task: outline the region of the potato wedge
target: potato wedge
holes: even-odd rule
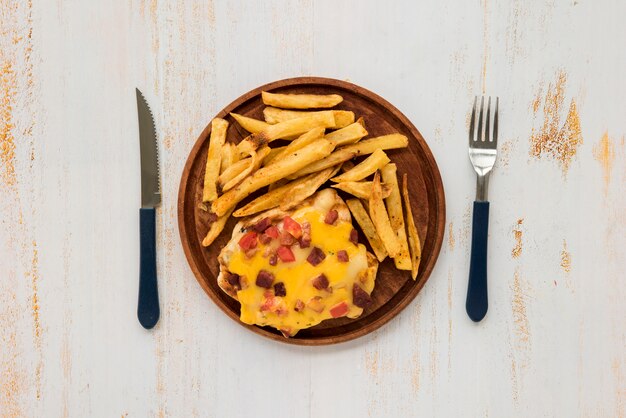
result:
[[[313,194],[338,171],[339,166],[331,167],[306,177],[307,181],[304,181],[294,187],[284,195],[279,206],[281,210],[289,210]]]
[[[389,217],[382,198],[382,192],[380,184],[380,174],[376,171],[374,178],[372,189],[372,193],[369,199],[369,210],[370,216],[378,234],[382,241],[390,257],[395,258],[400,251],[400,245],[397,237],[391,225]]]
[[[327,157],[319,161],[312,163],[290,176],[289,178],[295,178],[331,167],[358,156],[372,153],[378,149],[385,150],[399,148],[404,148],[408,146],[408,138],[400,134],[391,134],[360,141],[355,144],[349,145],[339,148]]]
[[[239,154],[248,155],[251,151],[278,139],[283,139],[292,135],[296,135],[304,133],[312,129],[320,127],[325,128],[331,127],[335,124],[334,117],[331,112],[319,112],[319,113],[295,119],[288,120],[274,125],[268,125],[268,128],[258,133],[252,135],[241,141],[238,145]]]
[[[265,105],[288,109],[330,108],[342,102],[343,100],[342,96],[336,94],[326,95],[296,94],[278,94],[266,92],[262,92],[262,100]]]
[[[223,216],[229,210],[246,197],[255,191],[291,174],[329,155],[335,147],[329,140],[321,138],[316,141],[272,164],[258,170],[247,177],[238,185],[225,193],[212,203],[212,211],[219,216]]]
[[[214,201],[217,197],[217,183],[220,172],[221,158],[221,154],[226,138],[226,131],[228,127],[228,122],[220,118],[216,118],[211,121],[212,126],[205,170],[203,193],[203,202],[209,202]]]
[[[333,182],[358,181],[363,179],[369,176],[389,163],[390,160],[382,149],[377,149],[368,157],[350,170],[332,179]]]
[[[355,114],[351,111],[340,110],[320,111],[304,111],[286,110],[273,107],[266,107],[263,112],[265,121],[270,124],[274,124],[321,112],[332,112],[335,119],[335,126],[330,128],[336,129],[343,128],[355,122]]]
[[[242,172],[246,170],[251,166],[252,162],[252,158],[248,157],[240,160],[233,164],[225,170],[218,178],[218,182],[221,188]]]
[[[236,150],[236,145],[226,142],[222,149],[221,154],[220,175],[228,168],[232,165],[239,160],[239,156]]]
[[[286,148],[286,146],[283,146],[279,147],[271,148],[270,151],[263,161],[262,165],[268,165],[274,158],[274,157]]]
[[[412,263],[409,250],[405,228],[402,206],[402,200],[398,184],[397,175],[397,166],[392,163],[385,166],[381,169],[381,176],[385,183],[389,185],[391,189],[391,193],[385,200],[385,202],[392,230],[395,231],[399,244],[399,250],[394,259],[394,263],[397,269],[402,270],[412,270]]]
[[[372,189],[373,182],[369,181],[362,181],[358,182],[343,182],[330,186],[346,192],[351,194],[356,197],[367,200],[370,198]],[[382,193],[382,198],[386,198],[391,194],[391,189],[388,184],[381,183]]]
[[[222,192],[226,192],[235,186],[251,173],[257,170],[261,165],[264,159],[270,152],[270,148],[266,146],[262,146],[258,151],[254,151],[251,156],[251,161],[246,168],[239,173],[234,177],[227,182],[222,186]]]
[[[413,280],[416,280],[421,259],[421,246],[419,237],[412,213],[412,212],[408,190],[408,185],[407,174],[404,172],[403,177],[402,191],[404,202],[407,229],[408,233],[408,241],[411,255],[412,267],[412,276]]]
[[[243,217],[252,215],[265,210],[279,206],[285,194],[298,185],[308,181],[319,173],[315,173],[308,176],[302,177],[291,182],[284,183],[286,179],[281,179],[271,184],[270,187],[277,185],[271,190],[255,199],[244,206],[236,210],[232,215],[236,217]]]
[[[339,129],[326,135],[326,138],[334,142],[338,146],[346,145],[351,144],[357,142],[362,138],[368,135],[367,131],[361,123],[355,122],[341,129]]]
[[[315,128],[303,134],[288,145],[284,147],[281,147],[281,151],[277,153],[271,158],[266,159],[263,165],[268,165],[274,160],[278,161],[286,155],[300,149],[314,141],[324,136],[324,130],[326,129],[319,127],[321,128]]]
[[[358,199],[348,199],[346,203],[350,211],[361,228],[380,263],[382,262],[388,255],[383,243],[377,233],[375,227],[363,205]]]
[[[226,223],[232,212],[232,209],[224,215],[220,217],[212,223],[207,234],[203,240],[202,243],[203,246],[206,247],[210,246],[223,230]]]
[[[239,114],[233,113],[229,113],[241,127],[252,134],[261,132],[269,127],[270,125],[263,121],[251,118]]]

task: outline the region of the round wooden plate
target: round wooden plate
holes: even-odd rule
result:
[[[228,141],[238,142],[248,135],[233,119],[228,113],[233,112],[262,120],[263,104],[260,97],[262,91],[287,93],[336,94],[343,96],[343,102],[334,109],[354,110],[356,117],[363,116],[370,137],[393,133],[401,133],[409,137],[409,148],[386,151],[392,161],[397,164],[399,180],[403,173],[408,173],[409,185],[413,213],[422,245],[422,257],[417,280],[412,280],[409,273],[397,270],[389,258],[380,264],[375,287],[372,296],[374,303],[357,319],[342,318],[324,321],[317,326],[300,331],[296,336],[288,339],[272,328],[246,325],[239,321],[240,304],[228,296],[218,287],[216,279],[219,272],[217,257],[224,245],[229,241],[236,219],[230,219],[221,235],[209,248],[202,247],[201,242],[208,229],[207,213],[197,208],[201,201],[204,171],[207,156],[211,124],[207,125],[193,147],[184,168],[180,185],[178,203],[178,222],[183,247],[190,266],[200,285],[214,302],[230,317],[253,332],[284,343],[304,345],[321,345],[347,341],[372,332],[390,320],[412,301],[424,285],[434,267],[442,244],[445,226],[445,204],[443,186],[439,171],[433,156],[421,134],[399,110],[376,94],[348,82],[333,79],[313,77],[302,77],[277,81],[257,88],[241,96],[216,115],[230,122],[227,134]],[[355,221],[354,226],[359,230],[361,241],[372,251]]]

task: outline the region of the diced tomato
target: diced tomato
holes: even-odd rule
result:
[[[302,229],[301,225],[290,217],[289,216],[285,216],[283,220],[283,224],[284,230],[290,233],[293,237],[297,239],[301,237],[302,235]]]
[[[250,231],[243,235],[238,244],[244,250],[249,250],[256,247],[257,245],[257,233]]]
[[[278,228],[275,226],[270,226],[265,230],[265,234],[270,237],[274,239],[278,238],[280,233]]]
[[[348,313],[348,304],[344,301],[337,304],[330,308],[330,313],[333,318],[336,318],[344,316]]]
[[[292,251],[289,247],[285,246],[280,246],[277,250],[277,254],[281,261],[284,262],[291,262],[295,261],[295,257]]]

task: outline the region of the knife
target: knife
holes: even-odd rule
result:
[[[161,202],[156,132],[153,117],[149,107],[141,92],[136,88],[138,114],[141,170],[141,197],[140,220],[140,272],[137,316],[139,321],[144,328],[149,329],[153,328],[159,320],[160,312],[158,294],[156,263],[156,256],[155,209]]]

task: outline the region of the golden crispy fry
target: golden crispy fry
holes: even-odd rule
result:
[[[286,179],[281,179],[269,186],[271,187],[277,184],[279,184],[271,190],[255,199],[241,208],[236,210],[232,215],[236,217],[245,217],[269,209],[276,207],[280,204],[285,194],[298,185],[308,181],[318,173],[315,173],[308,176],[302,177],[291,182],[283,183]]]
[[[298,150],[318,139],[324,136],[324,128],[318,127],[320,128],[314,128],[307,132],[303,134],[288,145],[286,147],[282,147],[281,151],[277,153],[270,159],[269,157],[264,161],[264,165],[268,165],[274,160],[278,161],[285,156]]]
[[[377,149],[370,156],[350,170],[332,179],[334,182],[357,181],[361,180],[369,176],[379,169],[391,162],[383,150]]]
[[[326,138],[334,142],[338,146],[351,144],[357,142],[368,134],[367,130],[364,127],[361,123],[355,122],[341,129],[339,129],[326,135]]]
[[[286,148],[286,146],[283,146],[279,147],[271,148],[270,151],[263,161],[262,165],[264,166],[269,164],[275,157],[278,154]]]
[[[265,105],[288,109],[330,108],[342,102],[343,98],[339,95],[334,94],[328,95],[293,94],[277,94],[266,92],[262,92],[262,100]]]
[[[370,198],[372,189],[373,182],[369,181],[362,181],[358,182],[343,182],[330,186],[336,188],[351,194],[361,199],[367,200]],[[387,198],[391,192],[391,187],[387,184],[381,183],[382,195],[383,198]]]
[[[385,165],[381,170],[382,178],[391,188],[391,193],[385,200],[387,210],[391,226],[398,239],[399,245],[399,251],[394,258],[394,263],[397,269],[402,270],[412,270],[412,265],[406,233],[402,208],[402,202],[396,173],[398,169],[394,163]]]
[[[360,124],[365,130],[366,128],[366,126],[365,121],[363,117],[359,117],[356,122]]]
[[[320,111],[303,111],[287,110],[270,107],[266,107],[263,112],[265,121],[270,124],[274,124],[286,121],[287,120],[298,118],[320,112],[332,112],[335,119],[335,126],[330,128],[336,129],[343,128],[353,123],[355,119],[355,114],[351,111],[340,110]]]
[[[203,246],[206,247],[210,246],[213,242],[220,234],[223,230],[226,223],[232,212],[232,208],[231,210],[227,212],[224,216],[218,217],[218,219],[212,223],[207,234],[203,240],[202,243]]]
[[[378,260],[382,262],[388,255],[383,243],[377,233],[373,223],[372,222],[362,203],[357,199],[348,199],[346,203],[350,211],[361,228],[372,248]]]
[[[402,192],[404,200],[406,220],[406,224],[408,232],[408,241],[411,253],[412,267],[412,277],[414,281],[417,277],[419,266],[421,259],[421,246],[419,237],[412,213],[408,189],[407,173],[403,173],[403,188]]]
[[[355,144],[349,145],[339,148],[326,158],[311,164],[289,177],[290,178],[295,178],[331,167],[358,156],[363,155],[370,154],[379,149],[383,150],[399,148],[403,148],[408,146],[408,138],[400,134],[392,134],[363,140]]]
[[[233,164],[229,167],[219,176],[218,181],[219,185],[223,188],[225,184],[229,183],[231,180],[250,167],[252,163],[252,158],[248,157],[240,160]]]
[[[285,156],[281,161],[277,161],[273,164],[269,165],[258,170],[247,177],[238,185],[225,193],[212,203],[212,211],[219,216],[223,215],[229,210],[246,197],[255,191],[291,174],[316,161],[329,155],[335,147],[330,141],[322,138],[289,155]]]
[[[335,125],[334,115],[330,112],[320,112],[311,115],[295,119],[288,120],[274,125],[270,125],[264,130],[258,133],[252,135],[246,138],[238,144],[238,149],[240,154],[247,155],[252,151],[277,139],[282,139],[294,135],[299,135],[317,127],[327,128]]]
[[[222,192],[226,192],[235,186],[251,173],[258,169],[266,156],[270,153],[270,147],[265,146],[256,151],[254,151],[251,156],[251,161],[249,165],[241,172],[227,182],[222,186]]]
[[[209,147],[205,169],[203,196],[203,201],[205,202],[214,201],[217,197],[217,181],[220,173],[221,157],[222,150],[226,137],[226,131],[228,127],[228,122],[219,118],[212,119],[212,124]]]
[[[395,258],[400,251],[400,245],[397,237],[391,225],[389,217],[382,198],[382,192],[380,184],[380,174],[376,172],[373,183],[372,189],[372,193],[369,199],[369,210],[370,216],[378,234],[382,241],[390,257]]]
[[[234,113],[229,113],[238,123],[242,127],[247,131],[253,134],[261,132],[271,126],[265,122]]]
[[[285,194],[282,199],[280,205],[280,210],[289,210],[313,194],[331,177],[338,171],[339,166],[331,167],[306,177],[307,181],[304,181],[294,187]]]
[[[240,159],[236,150],[236,145],[226,142],[222,149],[221,154],[220,175],[228,168]]]

